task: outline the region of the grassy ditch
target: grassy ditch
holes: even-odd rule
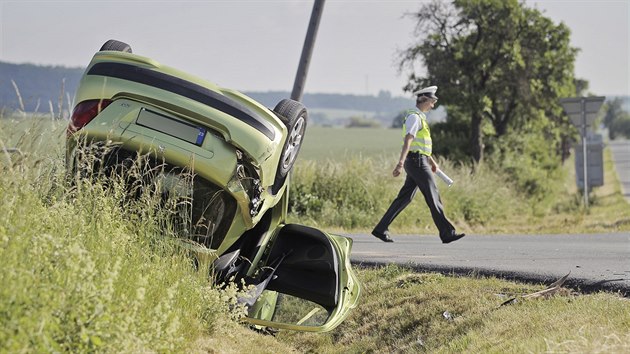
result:
[[[0,178],[0,257],[3,269],[0,276],[0,352],[73,352],[104,351],[108,352],[185,351],[192,340],[211,331],[220,321],[230,318],[229,303],[225,299],[229,294],[212,289],[206,277],[194,272],[191,261],[158,227],[160,214],[139,204],[121,207],[121,188],[105,189],[99,184],[82,182],[69,189],[63,182],[63,167],[58,157],[32,154],[42,144],[47,143],[41,134],[26,133],[20,137],[33,143],[19,145],[25,155],[4,156]]]
[[[125,353],[156,352],[179,353],[230,352],[234,347],[253,353],[256,348],[265,347],[276,353],[290,351],[286,345],[272,338],[259,335],[238,324],[243,312],[233,306],[237,293],[234,287],[220,290],[212,286],[206,274],[194,270],[191,260],[154,226],[160,223],[151,214],[129,208],[121,209],[116,197],[102,191],[99,185],[82,186],[81,192],[69,198],[62,193],[49,188],[43,180],[36,183],[5,174],[0,181],[0,256],[3,262],[0,276],[0,352],[108,352]],[[130,213],[137,213],[138,217],[130,217]]]
[[[289,352],[291,348],[273,338],[256,334],[238,323],[245,311],[234,305],[238,293],[234,285],[219,290],[211,282],[206,272],[198,272],[193,265],[192,258],[178,246],[169,231],[166,211],[151,207],[155,201],[146,195],[136,202],[122,202],[124,189],[110,180],[107,186],[82,180],[71,188],[65,181],[62,146],[66,122],[36,121],[0,121],[0,143],[7,147],[16,147],[21,151],[3,154],[0,163],[0,258],[2,262],[0,279],[0,353],[35,352],[106,352],[127,353],[150,352],[181,353],[228,352],[236,347],[243,351],[254,352],[261,347],[268,348],[273,352]]]
[[[0,164],[0,258],[3,262],[0,293],[0,352],[215,352],[224,353],[255,352],[278,353],[301,352],[335,353],[344,352],[629,352],[630,346],[628,300],[611,294],[578,295],[567,291],[548,299],[522,299],[508,306],[498,306],[507,299],[539,290],[544,286],[523,285],[490,278],[462,278],[431,274],[416,274],[398,266],[358,270],[364,287],[359,306],[341,326],[328,334],[281,332],[276,337],[262,336],[237,323],[243,313],[231,307],[237,291],[232,288],[221,291],[211,285],[206,275],[195,271],[191,261],[157,225],[164,224],[159,210],[150,207],[151,199],[121,207],[120,189],[105,190],[100,184],[84,183],[70,190],[63,182],[63,142],[65,122],[0,120],[0,142],[7,147],[18,147],[22,153],[1,154]],[[550,232],[587,232],[591,230],[628,230],[628,207],[620,194],[609,156],[606,152],[606,186],[594,191],[590,210],[583,210],[573,188],[569,168],[563,194],[544,205],[550,211],[543,213],[503,182],[504,177],[479,165],[473,175],[468,168],[441,164],[457,182],[451,189],[440,185],[448,213],[462,228],[476,232]],[[337,161],[300,161],[294,176],[293,195],[304,199],[303,210],[290,216],[302,223],[333,229],[366,230],[379,217],[400,186],[388,182],[392,158],[375,156]],[[417,199],[397,220],[394,231],[433,233],[425,206]]]
[[[277,338],[305,352],[328,353],[451,353],[458,352],[481,353],[540,352],[592,352],[620,353],[630,351],[630,323],[629,300],[612,294],[603,293],[588,295],[581,295],[564,291],[550,298],[525,299],[521,296],[540,290],[545,286],[526,285],[490,278],[467,278],[451,277],[438,274],[419,274],[400,267],[388,266],[375,269],[364,269],[358,272],[365,288],[359,306],[340,327],[328,333],[320,334],[281,332]],[[501,307],[503,302],[516,296],[517,302]]]

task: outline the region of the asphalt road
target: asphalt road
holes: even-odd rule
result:
[[[393,235],[395,243],[385,243],[370,235],[349,235],[354,241],[351,259],[353,263],[367,265],[380,265],[393,263],[406,265],[420,271],[428,271],[464,275],[476,274],[514,280],[549,284],[568,273],[569,277],[565,285],[583,292],[589,292],[602,290],[617,291],[630,298],[630,233],[609,234],[523,235],[469,235],[458,241],[446,245],[442,244],[437,236]],[[608,142],[624,193],[630,204],[630,141],[626,140]]]
[[[619,291],[626,296],[630,296],[630,234],[626,233],[610,234],[572,235],[495,235],[489,236],[469,235],[460,240],[450,244],[442,244],[437,236],[393,235],[395,243],[385,243],[370,235],[347,235],[354,240],[351,259],[354,264],[375,265],[395,263],[409,266],[417,270],[463,275],[476,274],[514,280],[549,284],[570,272],[570,275],[565,285],[584,292],[589,292],[601,290]]]

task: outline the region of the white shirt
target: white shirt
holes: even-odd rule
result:
[[[421,120],[419,114],[421,113],[412,113],[407,116],[406,119],[405,123],[406,127],[406,133],[411,135],[415,137],[418,131],[422,129],[422,125]]]

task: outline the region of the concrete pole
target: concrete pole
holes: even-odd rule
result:
[[[298,101],[302,101],[303,92],[311,58],[317,33],[325,1],[326,0],[315,0],[312,11],[311,17],[308,28],[296,76],[294,83],[293,90],[291,94],[291,99]]]

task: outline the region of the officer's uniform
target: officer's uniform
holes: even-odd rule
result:
[[[406,172],[405,182],[395,199],[380,221],[375,227],[372,234],[386,242],[394,241],[389,237],[388,230],[389,226],[400,212],[411,202],[417,190],[421,191],[430,210],[434,222],[438,229],[441,240],[445,243],[461,238],[464,234],[456,235],[454,227],[445,216],[438,190],[435,182],[429,157],[432,153],[432,143],[429,126],[423,112],[415,109],[407,112],[403,127],[403,137],[411,133],[415,138],[411,144],[409,152],[404,162],[404,168]],[[420,95],[425,94],[430,97],[437,99],[434,94],[438,87],[433,86],[416,93]]]

